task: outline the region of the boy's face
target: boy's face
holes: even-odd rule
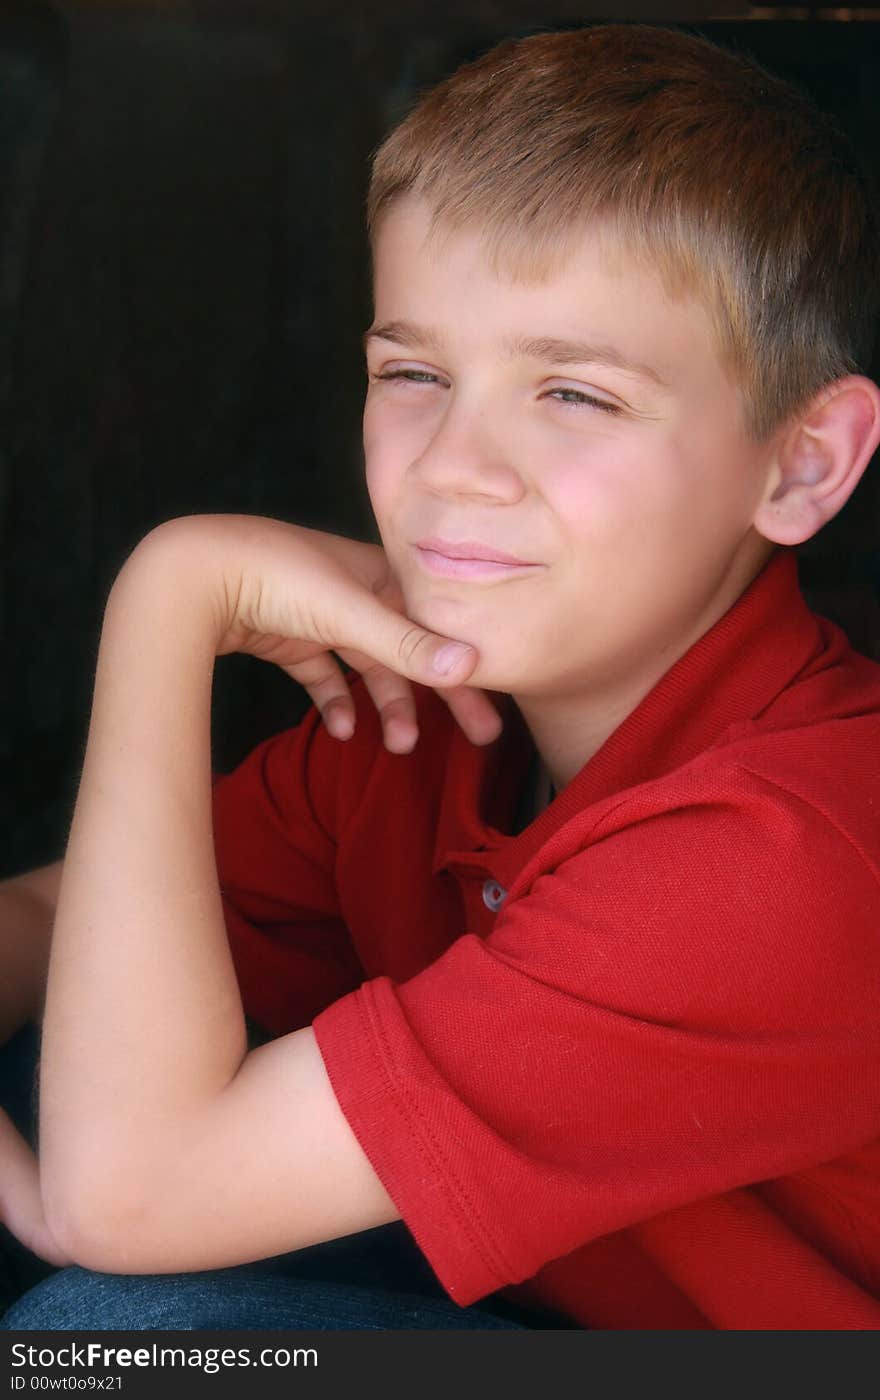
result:
[[[428,213],[418,202],[403,200],[387,214],[375,248],[375,321],[367,340],[369,386],[363,423],[368,487],[383,543],[412,618],[435,631],[474,644],[482,658],[470,682],[519,697],[587,699],[644,676],[655,679],[729,606],[757,573],[771,549],[750,524],[766,485],[774,443],[751,443],[741,425],[738,395],[715,354],[708,318],[696,303],[670,300],[653,274],[621,255],[612,265],[600,256],[598,238],[587,232],[571,260],[543,281],[512,281],[492,272],[478,232],[457,232],[428,245]],[[475,562],[474,544],[523,562]]]

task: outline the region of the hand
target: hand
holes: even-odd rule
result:
[[[34,1154],[5,1112],[0,1108],[0,1218],[14,1236],[32,1252],[53,1265],[63,1267],[73,1262],[57,1243],[46,1222],[40,1192],[37,1160]]]
[[[411,684],[404,676],[373,659],[362,651],[351,648],[336,648],[337,655],[362,676],[366,687],[379,713],[385,746],[392,752],[407,753],[414,749],[418,736],[416,710]],[[463,685],[446,688],[438,687],[433,680],[422,682],[432,685],[470,741],[478,747],[493,742],[501,733],[502,721],[499,712],[483,690]],[[305,670],[297,676],[322,714],[323,721],[331,734],[342,740],[350,737],[354,728],[354,709],[343,674],[338,667],[334,667],[335,674],[315,683],[307,683]],[[395,578],[388,569],[386,582],[376,593],[376,598],[406,617],[403,595]]]
[[[459,643],[446,673],[434,668],[438,657],[451,643],[407,619],[403,596],[381,547],[266,518],[230,515],[189,517],[171,521],[152,532],[135,553],[161,547],[180,547],[189,558],[202,546],[214,573],[219,562],[224,607],[217,656],[240,650],[274,663],[304,687],[334,738],[348,739],[355,729],[355,708],[344,673],[333,653],[360,673],[380,716],[384,743],[391,752],[406,753],[414,747],[419,735],[411,681],[435,688],[471,742],[480,746],[494,741],[502,730],[501,716],[485,692],[464,684],[479,660],[473,647]]]

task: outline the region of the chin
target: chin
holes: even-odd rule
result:
[[[411,602],[407,598],[407,613],[415,622],[437,634],[472,645],[483,655],[492,644],[493,640],[497,643],[499,629],[497,621],[480,615],[472,602],[466,599],[427,597],[421,595]]]
[[[473,601],[466,598],[439,595],[419,587],[403,587],[407,615],[421,626],[455,640],[464,641],[479,648],[481,635],[485,639],[488,623],[476,615]]]
[[[449,641],[464,641],[476,650],[479,657],[476,668],[466,683],[470,686],[480,686],[487,690],[509,690],[508,682],[512,682],[511,665],[498,653],[505,649],[499,644],[498,627],[474,617],[472,608],[448,598],[422,600],[414,606],[407,601],[407,617],[441,637],[449,637]]]
[[[444,596],[418,589],[403,587],[406,615],[426,629],[451,640],[466,642],[477,650],[480,659],[467,685],[509,693],[523,680],[523,648],[521,630],[499,623],[497,616],[488,616],[480,609],[482,600],[466,596]],[[515,660],[517,675],[510,663]]]

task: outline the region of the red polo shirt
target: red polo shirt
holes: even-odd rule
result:
[[[471,746],[432,691],[418,689],[420,743],[408,757],[386,752],[372,703],[356,681],[357,733],[345,744],[329,737],[312,711],[298,728],[267,741],[215,788],[217,858],[230,936],[247,1012],[278,1034],[311,1022],[346,1119],[449,1296],[464,1306],[496,1290],[560,1311],[584,1326],[611,1328],[832,1329],[880,1327],[880,666],[854,652],[839,629],[810,613],[799,593],[794,555],[780,550],[735,606],[674,666],[547,809],[518,835],[511,818],[534,749],[512,704],[502,737],[486,750]]]

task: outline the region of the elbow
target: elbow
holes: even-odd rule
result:
[[[129,1184],[123,1192],[120,1185],[126,1182],[125,1174],[103,1171],[82,1176],[70,1172],[57,1174],[53,1180],[42,1183],[44,1214],[47,1227],[60,1249],[72,1263],[95,1272],[118,1274],[149,1272],[144,1250],[139,1248],[138,1242],[150,1237],[146,1206],[133,1197]]]
[[[148,1272],[129,1243],[131,1236],[122,1223],[117,1226],[105,1220],[75,1219],[67,1215],[48,1220],[49,1228],[58,1247],[69,1263],[97,1273],[118,1274],[132,1274]]]

